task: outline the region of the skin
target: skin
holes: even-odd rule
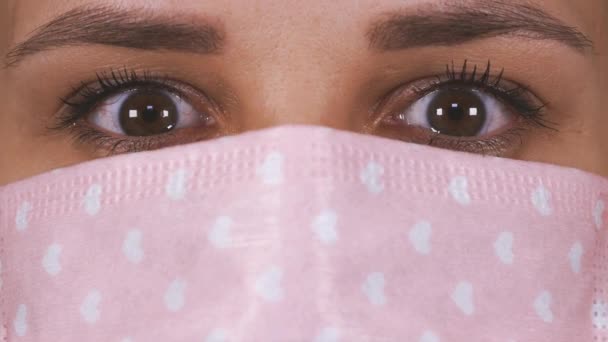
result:
[[[221,55],[210,56],[166,51],[142,51],[97,45],[59,48],[31,56],[17,66],[0,69],[0,102],[3,106],[0,116],[0,186],[54,169],[104,156],[92,147],[75,144],[69,131],[49,134],[47,128],[61,107],[58,98],[66,96],[80,82],[94,79],[95,71],[126,66],[165,73],[194,85],[223,104],[232,119],[224,134],[231,134],[284,124],[322,125],[355,132],[364,132],[366,115],[376,102],[397,86],[441,73],[450,61],[470,61],[482,68],[488,60],[505,70],[505,78],[526,84],[538,97],[548,102],[547,119],[557,124],[558,131],[531,129],[521,135],[521,144],[505,157],[572,167],[608,177],[608,116],[604,108],[608,108],[608,13],[608,3],[604,0],[534,0],[530,2],[583,33],[594,42],[593,50],[580,54],[556,42],[505,37],[490,38],[448,47],[429,47],[387,52],[369,51],[364,30],[376,16],[395,9],[414,10],[419,6],[440,3],[433,0],[354,1],[240,0],[210,1],[183,0],[119,1],[124,6],[136,8],[144,5],[152,11],[181,15],[185,13],[223,22],[228,43]],[[30,32],[68,10],[82,5],[100,3],[87,0],[7,0],[9,20],[0,20],[0,48],[2,55],[27,38]]]

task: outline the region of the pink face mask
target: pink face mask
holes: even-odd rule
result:
[[[5,341],[311,341],[318,342],[351,341],[606,341],[608,337],[608,219],[605,208],[608,180],[580,171],[543,164],[477,156],[312,126],[284,126],[216,140],[93,161],[52,172],[0,188],[0,309]]]

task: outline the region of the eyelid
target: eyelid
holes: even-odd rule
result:
[[[472,89],[476,89],[494,96],[500,101],[509,107],[513,107],[521,115],[525,117],[531,117],[547,107],[548,104],[540,99],[537,95],[518,83],[505,78],[502,73],[493,77],[489,76],[487,84],[483,84],[478,81],[469,79],[473,74],[463,74],[464,80],[458,78],[454,79],[449,79],[444,75],[437,75],[419,79],[396,87],[393,91],[376,106],[376,109],[372,116],[372,123],[371,128],[379,126],[382,122],[391,112],[391,108],[406,108],[411,105],[424,96],[443,88],[455,87]],[[503,97],[515,94],[516,103],[510,103]],[[551,126],[552,122],[544,121],[544,125]]]
[[[75,121],[82,119],[104,101],[122,92],[146,88],[167,91],[185,101],[189,102],[198,110],[212,115],[217,122],[223,125],[227,125],[228,119],[222,106],[202,91],[186,82],[174,79],[164,74],[143,71],[142,77],[134,70],[129,71],[126,67],[120,70],[113,69],[96,73],[96,80],[81,82],[79,86],[73,88],[72,93],[64,98],[60,98],[63,105],[58,114],[58,123],[51,129],[60,129],[68,127]]]
[[[65,98],[60,99],[63,105],[54,116],[54,123],[47,129],[60,133],[68,132],[76,147],[88,149],[100,157],[123,153],[129,153],[155,149],[178,144],[210,139],[217,137],[231,131],[231,121],[223,107],[205,92],[186,82],[168,77],[157,72],[129,70],[125,67],[121,70],[114,69],[96,74],[96,79],[82,82],[77,86],[72,88],[72,93]],[[208,118],[214,124],[208,127],[184,127],[158,135],[146,136],[127,136],[114,133],[98,128],[92,123],[88,122],[87,117],[106,101],[119,94],[133,90],[144,90],[154,89],[170,93],[190,104],[195,111]]]
[[[523,134],[534,129],[547,128],[557,132],[556,124],[544,119],[547,112],[547,104],[534,92],[517,82],[508,79],[503,70],[497,76],[492,76],[489,61],[485,73],[478,72],[476,67],[468,69],[466,59],[461,71],[456,72],[453,61],[450,68],[447,64],[443,74],[433,75],[402,84],[394,88],[373,107],[370,116],[372,122],[371,126],[366,127],[367,133],[389,137],[411,143],[424,144],[440,148],[472,153],[505,157],[514,153],[522,142]],[[458,137],[441,134],[424,127],[405,125],[394,118],[404,114],[416,102],[435,91],[445,90],[450,88],[479,91],[493,97],[502,104],[513,115],[514,120],[502,130],[484,136],[464,137]]]

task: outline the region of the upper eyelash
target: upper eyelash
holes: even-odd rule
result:
[[[95,84],[99,86],[99,88],[95,88],[89,83],[81,82],[80,87],[73,89],[72,95],[78,94],[80,96],[84,99],[106,94],[109,92],[115,92],[125,85],[132,86],[150,82],[152,78],[148,72],[144,71],[143,76],[141,76],[134,70],[129,71],[125,68],[117,71],[118,70],[113,69],[108,72],[95,72],[96,80]],[[71,95],[66,98],[61,98],[62,102],[70,106],[79,105],[80,103],[71,102],[69,99]],[[155,78],[155,82],[162,81]]]
[[[134,90],[139,88],[156,89],[168,92],[181,98],[189,98],[189,93],[193,87],[186,83],[171,78],[166,75],[153,73],[145,70],[140,73],[134,70],[129,71],[125,66],[123,69],[113,69],[96,73],[96,80],[92,82],[81,82],[79,86],[72,88],[72,93],[65,98],[59,98],[66,107],[58,113],[54,126],[48,127],[50,131],[60,132],[66,130],[70,132],[75,143],[82,145],[86,143],[94,145],[97,151],[105,151],[108,156],[113,154],[135,152],[159,148],[166,145],[167,141],[175,140],[176,136],[174,132],[168,132],[160,136],[138,137],[126,137],[112,136],[85,122],[84,118],[102,102],[114,95],[126,90]],[[201,133],[194,141],[213,137],[213,131],[209,131],[210,135]],[[214,106],[213,102],[209,100],[210,106]]]
[[[73,88],[72,92],[69,96],[60,98],[60,100],[69,110],[62,112],[57,124],[50,129],[62,129],[68,127],[89,113],[98,103],[101,99],[106,98],[123,90],[140,86],[156,88],[171,92],[180,97],[181,93],[171,85],[167,76],[161,75],[157,76],[145,71],[140,75],[134,70],[129,71],[126,67],[120,70],[113,69],[109,71],[96,72],[96,81],[92,83],[81,82],[79,87]]]
[[[146,70],[140,75],[134,70],[130,71],[125,67],[119,70],[115,69],[96,73],[96,81],[89,83],[82,82],[79,87],[74,88],[71,95],[60,100],[70,109],[61,113],[58,123],[54,129],[76,128],[75,123],[85,117],[103,99],[124,90],[144,86],[148,88],[153,87],[172,92],[178,96],[183,96],[172,80],[164,75],[154,75]],[[421,97],[437,89],[451,85],[475,87],[486,91],[515,109],[522,118],[526,119],[526,123],[555,130],[554,124],[545,119],[542,112],[547,104],[539,100],[543,105],[535,106],[528,98],[529,90],[525,87],[519,85],[508,90],[503,84],[504,67],[496,77],[491,77],[491,64],[489,60],[483,73],[479,72],[476,64],[469,72],[468,60],[465,60],[460,70],[456,70],[454,63],[446,64],[444,73],[436,76],[434,81],[421,88],[413,87],[415,93]],[[517,128],[505,133],[504,136],[498,136],[486,139],[468,140],[461,140],[439,136],[431,137],[429,144],[439,143],[443,148],[451,148],[459,150],[472,150],[476,153],[489,154],[496,154],[508,144],[508,140],[518,136],[524,128]],[[103,146],[110,146],[110,155],[121,146],[125,144],[132,144],[131,140],[113,138],[96,131],[90,127],[82,127],[80,131],[73,131],[78,140],[86,141],[88,139],[103,142]],[[160,143],[155,140],[145,139],[134,143],[143,144],[136,150],[147,149],[145,144]]]
[[[446,64],[446,75],[448,79],[453,80],[459,80],[463,81],[466,80],[467,72],[468,60],[465,60],[462,68],[458,78],[454,65],[453,60],[451,64],[451,70],[449,65]],[[476,79],[477,71],[477,66],[475,63],[473,71],[469,78],[469,82],[473,83],[478,82],[482,84],[488,85],[490,77],[491,67],[491,62],[488,60],[486,68],[483,74],[479,80]],[[497,87],[500,83],[504,74],[504,68],[503,68],[491,86]]]
[[[451,85],[462,86],[468,86],[482,89],[488,92],[502,102],[515,109],[522,118],[537,126],[557,131],[555,123],[547,120],[544,115],[544,110],[548,105],[548,103],[539,99],[540,105],[533,104],[529,99],[530,90],[524,86],[518,84],[514,87],[508,90],[503,84],[504,69],[503,67],[496,77],[491,77],[492,64],[488,59],[484,72],[480,75],[476,63],[470,73],[468,70],[468,60],[465,59],[460,70],[456,70],[454,61],[446,65],[444,75],[435,75],[435,81],[423,88],[414,87],[414,92],[421,97],[440,88]]]

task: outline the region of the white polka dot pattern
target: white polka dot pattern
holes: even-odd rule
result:
[[[131,262],[135,264],[141,263],[144,257],[144,253],[142,243],[142,238],[143,234],[141,230],[134,229],[127,232],[127,233],[122,245],[122,250],[126,258]]]
[[[496,255],[501,262],[508,265],[513,264],[515,256],[513,250],[514,238],[513,233],[509,232],[501,232],[496,240],[493,245]]]
[[[88,188],[85,196],[83,200],[83,204],[86,212],[91,216],[96,216],[101,209],[101,202],[102,189],[101,185],[97,184],[93,184]]]
[[[265,300],[271,302],[277,302],[282,300],[284,295],[282,285],[283,271],[279,268],[275,266],[272,266],[257,277],[255,281],[255,293]]]
[[[61,254],[62,248],[59,244],[53,244],[48,247],[45,255],[42,261],[43,267],[48,274],[52,276],[56,276],[61,270],[61,264],[59,259]]]
[[[91,290],[86,296],[82,302],[80,309],[80,313],[84,321],[88,323],[92,324],[98,321],[100,317],[101,311],[100,313],[101,293],[97,290]]]
[[[606,211],[608,181],[564,168],[453,152],[326,129],[287,127],[217,140],[94,161],[0,188],[0,312],[6,340],[23,342],[72,340],[132,342],[153,341],[392,341],[436,342],[449,341],[608,341],[608,237]]]
[[[32,209],[32,207],[30,203],[26,201],[27,202],[22,202],[19,207],[16,214],[15,221],[16,227],[18,231],[23,231],[28,227],[29,219],[28,217],[30,212]]]
[[[16,336],[22,337],[26,335],[28,326],[27,319],[27,308],[24,304],[20,304],[18,307],[16,315],[13,324]]]
[[[165,305],[168,311],[172,312],[176,312],[182,309],[185,305],[185,301],[186,281],[179,279],[174,279],[168,287],[164,295],[164,299]]]
[[[453,301],[463,314],[468,315],[472,315],[474,312],[474,291],[473,286],[470,282],[462,281],[457,284],[457,285],[452,293],[451,297]]]

